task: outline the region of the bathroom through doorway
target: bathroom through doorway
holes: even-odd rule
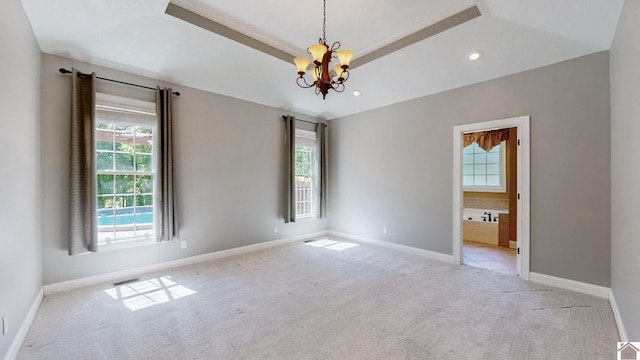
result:
[[[458,126],[454,127],[454,237],[453,252],[454,262],[519,276],[527,281],[529,274],[529,116],[519,117]]]

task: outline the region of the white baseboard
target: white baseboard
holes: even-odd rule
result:
[[[552,276],[533,272],[530,272],[530,281],[545,285],[556,287],[573,291],[608,299],[611,307],[621,340],[623,342],[629,342],[628,337],[613,293],[610,288],[572,280]]]
[[[609,294],[609,299],[612,309],[614,316],[618,329],[621,340],[619,341],[624,342],[628,342],[629,340],[617,305],[614,295],[612,291],[610,291]]]
[[[43,297],[43,289],[41,288],[37,294],[35,299],[11,344],[4,360],[12,360],[16,358],[21,348],[31,326],[42,301]]]
[[[357,241],[402,252],[449,263],[455,263],[452,255],[445,254],[403,245],[355,235],[341,232],[333,231],[329,230],[329,236],[333,236],[346,239]]]
[[[568,279],[561,278],[549,275],[532,272],[530,272],[529,280],[532,282],[564,289],[608,299],[610,295],[610,288],[591,284]]]
[[[98,284],[126,279],[157,271],[204,262],[212,260],[251,252],[261,250],[294,242],[328,235],[328,231],[321,231],[314,233],[306,234],[293,237],[280,239],[234,248],[176,260],[109,273],[47,285],[43,286],[45,296],[54,293]]]

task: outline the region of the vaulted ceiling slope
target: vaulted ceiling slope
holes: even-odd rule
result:
[[[604,50],[611,46],[624,0],[375,0],[327,1],[327,41],[341,41],[342,47],[356,51],[354,61],[451,16],[476,5],[481,15],[437,34],[375,59],[353,69],[343,94],[329,93],[324,101],[310,89],[300,89],[295,82],[297,74],[293,64],[165,13],[170,0],[21,0],[42,51],[48,53],[164,80],[187,86],[326,119],[331,119],[516,73]],[[276,0],[172,0],[172,5],[189,10],[220,25],[293,55],[304,55],[304,49],[322,36],[322,1]],[[479,61],[469,61],[467,55],[474,50],[481,50],[484,55]],[[357,98],[351,94],[356,88],[363,94]]]

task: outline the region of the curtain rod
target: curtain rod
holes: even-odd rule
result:
[[[297,121],[311,124],[316,125],[320,124],[322,123],[308,121],[299,119],[296,118],[295,121]],[[286,120],[287,116],[288,115],[282,115],[283,121]],[[322,124],[326,127],[328,125],[324,124]]]
[[[96,76],[97,79],[113,82],[126,85],[143,88],[151,90],[157,90],[154,88],[150,87],[131,83],[115,80]],[[61,67],[58,71],[63,74],[70,74],[73,72],[72,71],[62,68]],[[179,96],[180,96],[180,92],[173,92],[174,95]]]

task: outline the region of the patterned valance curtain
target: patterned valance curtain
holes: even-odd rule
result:
[[[509,136],[509,129],[498,129],[500,130],[481,131],[479,132],[467,133],[462,136],[464,136],[463,147],[466,147],[474,142],[478,144],[480,148],[488,152],[495,146],[500,144],[503,140],[504,141],[508,140]]]

